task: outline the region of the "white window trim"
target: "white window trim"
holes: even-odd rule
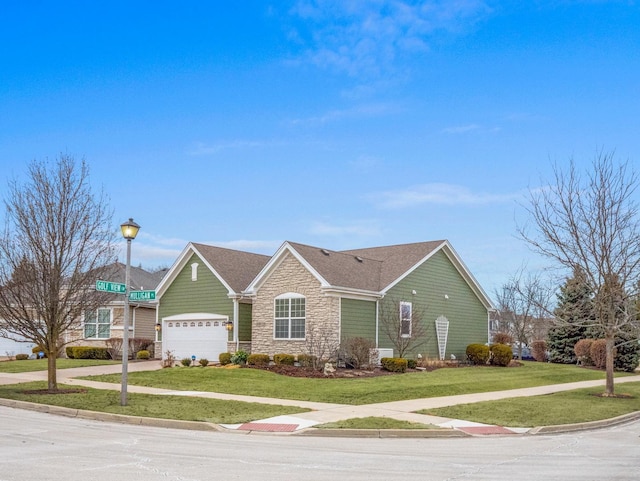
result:
[[[86,337],[86,331],[85,326],[87,325],[86,320],[86,314],[87,313],[83,314],[82,331],[83,339],[102,340],[107,339],[111,337],[111,332],[113,329],[113,309],[108,307],[100,307],[95,310],[95,323],[90,323],[95,325],[95,335],[92,337]],[[98,325],[100,325],[98,322],[100,310],[104,310],[109,311],[109,336],[105,337],[98,337],[99,331]]]
[[[306,341],[306,297],[300,294],[291,292],[282,294],[274,298],[273,307],[274,320],[273,327],[273,340],[278,341]],[[292,318],[291,313],[291,299],[305,299],[305,316]],[[305,335],[302,337],[291,337],[292,329],[292,321],[303,319],[305,330]],[[284,299],[288,300],[288,317],[276,317],[276,301]],[[288,335],[287,337],[276,337],[276,320],[286,320],[288,321],[287,331]]]
[[[405,301],[401,301],[399,306],[400,328],[400,336],[403,338],[411,338],[412,334],[412,302]],[[403,308],[408,306],[409,310],[409,317],[407,318],[403,317]],[[409,329],[409,333],[404,333],[403,326],[406,321],[408,321]]]

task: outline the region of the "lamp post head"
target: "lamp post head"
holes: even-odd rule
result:
[[[141,226],[134,222],[132,218],[129,218],[129,220],[121,225],[121,230],[123,237],[127,240],[131,240],[135,239]]]

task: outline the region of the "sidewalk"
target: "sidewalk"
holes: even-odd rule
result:
[[[316,425],[364,417],[383,417],[425,424],[430,424],[449,431],[453,430],[472,435],[501,434],[520,434],[531,432],[535,428],[512,428],[488,425],[468,421],[418,414],[414,411],[455,405],[511,398],[540,395],[604,385],[604,380],[560,384],[518,389],[451,396],[397,401],[358,406],[317,402],[302,401],[198,391],[179,391],[131,385],[127,385],[128,392],[149,394],[207,398],[301,407],[312,411],[291,416],[280,416],[237,425],[221,425],[226,429],[242,431],[277,432],[297,432],[306,431]],[[58,382],[62,384],[83,386],[98,389],[119,390],[121,385],[78,379],[77,377],[105,374],[121,373],[122,365],[103,365],[90,367],[65,369],[58,371]],[[0,373],[0,384],[11,384],[43,380],[47,379],[47,371],[38,371],[18,374]],[[160,363],[156,361],[128,363],[128,372],[155,370],[161,369]],[[616,384],[631,382],[640,382],[640,375],[616,378]],[[338,431],[348,435],[348,430],[336,430],[331,434],[322,430],[323,434],[334,435]],[[417,430],[423,433],[434,430]],[[571,428],[579,429],[580,425]]]

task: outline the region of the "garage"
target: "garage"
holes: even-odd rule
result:
[[[14,339],[8,339],[0,336],[0,357],[4,356],[13,357],[17,354],[32,354],[32,350],[35,344],[31,342],[21,342]],[[12,335],[12,337],[17,338],[17,337]]]
[[[220,353],[227,352],[228,331],[226,329],[227,316],[204,313],[195,313],[191,314],[183,314],[164,318],[162,325],[162,343],[163,359],[167,351],[171,351],[176,360],[195,357],[199,359],[205,358],[212,362],[218,362]]]

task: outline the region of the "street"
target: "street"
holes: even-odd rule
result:
[[[0,481],[37,480],[94,481],[111,480],[178,480],[255,479],[280,481],[290,479],[319,480],[449,480],[454,479],[497,480],[502,478],[522,480],[640,480],[640,422],[594,431],[558,435],[413,439],[341,438],[206,432],[115,424],[64,417],[4,407],[0,407],[2,434],[0,438]]]

